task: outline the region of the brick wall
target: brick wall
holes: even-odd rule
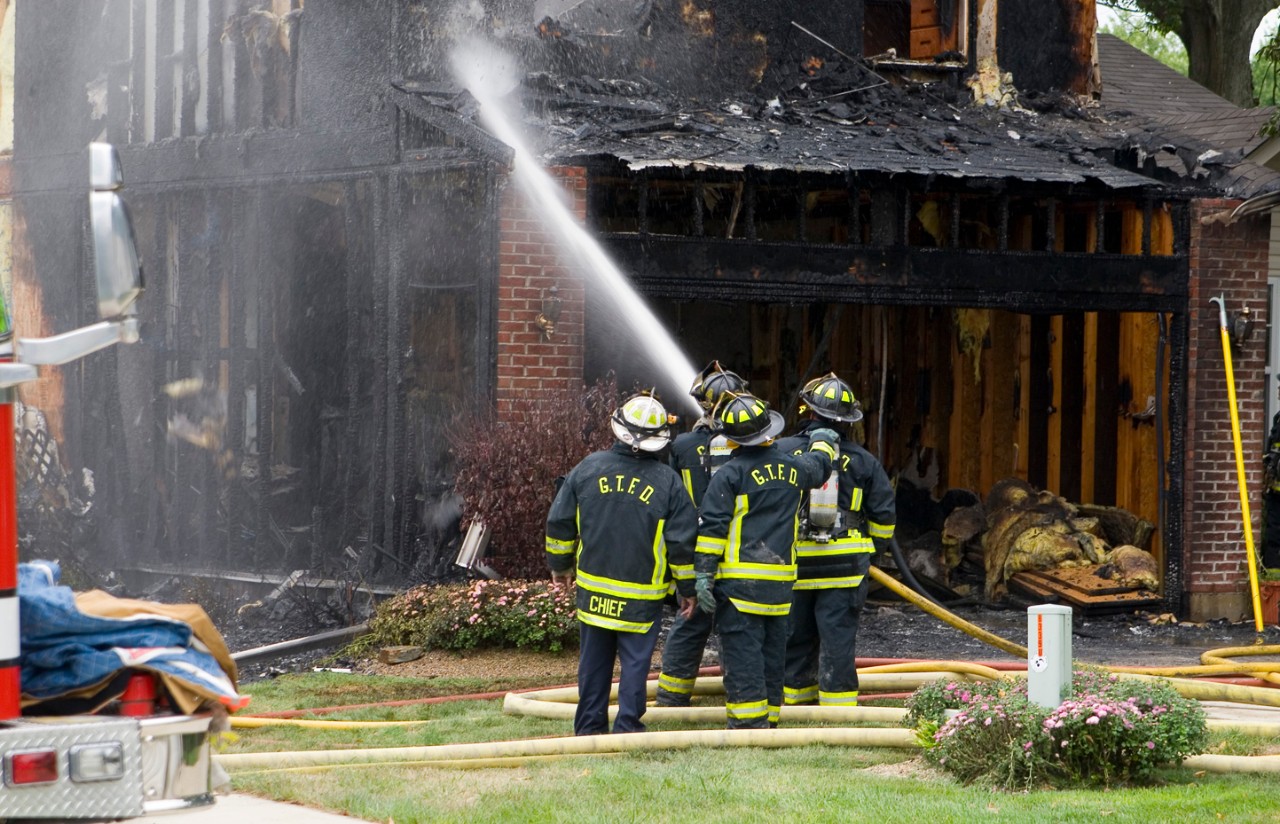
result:
[[[509,180],[502,195],[497,313],[497,375],[496,400],[499,417],[511,418],[526,404],[561,391],[581,388],[583,380],[583,289],[581,281],[565,265],[557,239],[540,221],[538,209],[527,201],[519,187]],[[568,167],[549,170],[562,184],[570,199],[570,207],[579,221],[586,219],[586,170]],[[555,285],[563,307],[552,338],[547,340],[535,324],[545,295]]]
[[[1191,227],[1188,404],[1189,429],[1186,439],[1185,472],[1185,579],[1193,617],[1242,617],[1248,592],[1245,542],[1217,305],[1209,301],[1218,295],[1225,297],[1229,324],[1233,313],[1247,305],[1254,318],[1254,340],[1241,351],[1233,351],[1232,357],[1255,547],[1260,549],[1261,471],[1260,434],[1264,429],[1266,287],[1269,225],[1267,216],[1249,218],[1229,225],[1213,218],[1239,205],[1237,200],[1203,200],[1193,203]]]

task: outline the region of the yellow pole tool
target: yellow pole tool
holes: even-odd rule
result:
[[[1256,556],[1252,532],[1251,517],[1243,456],[1238,409],[1224,296],[1212,297],[1210,303],[1218,303],[1220,334],[1223,351],[1238,482],[1246,546],[1251,594],[1256,632],[1262,634],[1264,626],[1262,617]]]

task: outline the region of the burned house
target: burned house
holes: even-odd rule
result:
[[[46,411],[68,464],[94,468],[99,506],[133,515],[101,522],[100,550],[123,563],[282,571],[365,558],[377,575],[401,579],[438,572],[458,525],[451,496],[447,422],[461,408],[499,409],[614,372],[677,396],[685,389],[656,377],[644,345],[620,329],[601,286],[565,262],[551,232],[511,180],[512,149],[492,136],[449,58],[459,40],[480,31],[520,62],[520,119],[579,217],[697,364],[719,357],[786,413],[805,377],[833,368],[860,390],[869,445],[894,475],[932,494],[956,486],[982,493],[1011,475],[1074,500],[1124,508],[1152,523],[1165,604],[1184,615],[1239,617],[1247,591],[1222,358],[1211,296],[1266,318],[1267,221],[1229,218],[1236,204],[1280,186],[1274,173],[1241,174],[1252,166],[1117,116],[1094,48],[1092,3],[1019,0],[828,0],[799,4],[711,0],[444,3],[230,0],[17,1],[12,187],[16,324],[45,333],[76,325],[87,311],[80,152],[99,135],[121,146],[148,280],[142,347],[98,357],[39,385],[23,400]],[[1247,443],[1261,443],[1267,353],[1244,342],[1234,364]],[[554,336],[535,322],[555,302]],[[1261,469],[1249,459],[1255,505]]]

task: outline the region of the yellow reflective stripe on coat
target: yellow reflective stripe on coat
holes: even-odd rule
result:
[[[766,604],[748,601],[741,599],[730,597],[730,601],[740,612],[757,615],[776,617],[784,617],[788,615],[791,605],[790,601],[780,604]]]
[[[699,553],[713,555],[717,557],[723,557],[725,553],[726,539],[719,539],[700,535],[698,538],[695,551]]]
[[[886,539],[893,537],[895,526],[891,524],[886,525],[868,521],[867,527],[870,537]]]
[[[661,586],[665,589],[667,585],[667,551],[664,532],[665,528],[665,519],[660,519],[657,524],[652,551],[654,560],[652,580],[653,586]]]
[[[805,541],[796,543],[796,557],[819,557],[849,554],[866,551],[874,551],[874,546],[869,539],[858,536],[850,536],[824,543]]]
[[[681,470],[681,474],[683,485],[691,500],[694,500],[693,482],[691,469],[686,468]]]
[[[601,616],[578,609],[577,614],[578,620],[586,624],[609,630],[642,633],[647,633],[652,626],[652,622],[630,622]]]
[[[668,565],[675,580],[695,580],[695,570],[692,564],[685,565],[672,564]]]
[[[859,692],[856,690],[849,692],[831,692],[819,691],[818,696],[820,706],[858,706],[858,700]]]
[[[779,723],[780,717],[780,706],[770,704],[768,707],[768,719],[771,725],[775,726]]]
[[[758,701],[738,703],[726,702],[726,713],[730,719],[751,719],[765,717],[768,712],[767,702],[764,698]]]
[[[836,447],[824,441],[814,441],[810,443],[809,451],[820,451],[829,457],[830,461],[835,461],[838,456]]]
[[[664,673],[660,673],[658,680],[658,687],[668,692],[682,694],[691,694],[696,682],[696,678],[680,678]]]
[[[577,542],[576,538],[568,541],[556,539],[548,535],[545,539],[545,548],[548,553],[556,555],[568,555],[573,553]]]
[[[864,495],[862,487],[854,487],[851,494],[850,511],[856,512],[860,511]]]
[[[579,569],[577,573],[578,586],[593,592],[621,597],[632,597],[647,600],[655,600],[663,598],[667,591],[668,585],[665,580],[657,584],[643,584],[615,580],[589,574]]]
[[[813,685],[800,688],[784,687],[784,703],[788,705],[809,704],[816,702],[818,699],[818,684]]]
[[[741,549],[742,535],[742,523],[749,510],[749,502],[748,497],[744,494],[736,497],[734,512],[729,527],[726,542],[724,558],[730,561],[737,561]]]
[[[728,563],[722,561],[716,574],[716,578],[767,580],[788,582],[795,580],[797,567],[793,564]]]
[[[798,579],[793,586],[793,590],[810,590],[844,588],[856,588],[863,582],[863,575],[822,578],[806,578]]]

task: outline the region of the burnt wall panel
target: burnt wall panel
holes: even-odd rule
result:
[[[17,2],[15,12],[15,31],[22,34],[16,38],[14,106],[15,155],[19,157],[35,154],[51,155],[81,152],[103,124],[95,124],[90,95],[99,88],[105,97],[105,66],[121,57],[119,43],[107,39],[112,28],[103,24],[104,4],[74,0],[40,0],[36,2]],[[18,189],[38,188],[38,182],[18,180]]]
[[[1084,0],[999,0],[997,23],[997,42],[998,62],[1002,71],[1012,72],[1014,85],[1023,92],[1042,93],[1061,91],[1084,93],[1090,68],[1092,33],[1087,41],[1083,39],[1082,27],[1092,19],[1092,3]]]
[[[389,0],[311,0],[305,4],[299,38],[299,63],[297,87],[299,128],[305,131],[341,132],[385,123],[384,100],[390,76],[393,47],[393,3]]]

